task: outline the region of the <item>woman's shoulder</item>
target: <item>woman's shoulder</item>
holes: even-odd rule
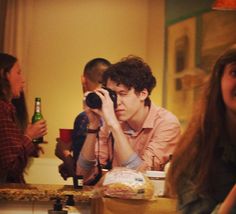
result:
[[[0,110],[1,114],[4,113],[5,114],[10,111],[13,110],[13,105],[10,103],[3,100],[0,100]]]
[[[184,183],[178,191],[178,209],[184,214],[193,213],[211,213],[211,212],[215,207],[217,205],[217,201],[205,194],[196,192],[194,184],[188,180],[184,182]]]

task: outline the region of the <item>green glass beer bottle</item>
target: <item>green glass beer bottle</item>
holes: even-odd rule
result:
[[[40,97],[36,97],[35,100],[35,108],[34,115],[32,117],[32,124],[41,119],[43,119],[43,117],[41,111],[41,99]],[[38,144],[43,143],[43,137],[39,137],[41,138],[33,139],[33,143],[34,143]]]

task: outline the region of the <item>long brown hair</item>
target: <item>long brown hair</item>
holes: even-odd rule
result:
[[[206,85],[200,101],[197,105],[197,109],[194,113],[187,128],[181,137],[178,145],[173,155],[172,163],[167,176],[167,182],[169,189],[172,194],[177,194],[186,181],[184,178],[188,179],[195,184],[196,192],[209,191],[211,188],[211,175],[214,169],[214,155],[221,136],[227,135],[225,128],[225,124],[226,112],[221,90],[221,81],[223,74],[226,65],[236,63],[236,46],[234,45],[219,58],[216,62],[211,75]]]
[[[16,62],[17,60],[14,56],[4,53],[0,53],[0,99],[5,100],[9,100],[9,98],[11,95],[11,91],[10,84],[7,78],[7,72],[8,74]]]
[[[17,61],[17,58],[11,55],[4,53],[0,53],[0,99],[11,102],[15,106],[16,110],[16,122],[18,126],[24,134],[24,132],[28,124],[28,115],[26,103],[24,93],[22,92],[19,98],[17,98],[10,100],[11,94],[11,87],[9,82],[7,78],[7,74],[10,72],[14,65]]]
[[[21,129],[22,133],[24,133],[26,128],[27,128],[29,121],[28,112],[25,97],[24,92],[21,92],[20,97],[13,99],[12,98],[12,103],[15,107],[16,111],[16,119],[18,127]]]

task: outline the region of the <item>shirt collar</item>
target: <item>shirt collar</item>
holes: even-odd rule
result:
[[[153,128],[154,127],[155,119],[154,115],[156,114],[156,109],[155,111],[156,106],[152,103],[151,103],[148,114],[143,124],[141,129],[140,130],[149,128]],[[125,121],[124,123],[122,123],[123,130],[125,134],[130,135],[134,135],[139,133],[140,132],[136,132],[132,129],[130,127]]]
[[[157,108],[152,102],[150,105],[150,108],[147,116],[143,124],[142,128],[153,128],[155,123],[156,117],[155,118],[156,112],[156,108]]]

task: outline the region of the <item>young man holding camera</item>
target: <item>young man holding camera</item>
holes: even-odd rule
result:
[[[90,108],[86,105],[85,110],[89,120],[86,139],[79,157],[77,164],[76,174],[84,176],[85,184],[90,184],[92,181],[100,178],[101,170],[104,167],[109,169],[115,166],[122,166],[143,171],[152,169],[161,170],[164,165],[168,160],[170,154],[172,154],[180,134],[180,125],[177,119],[173,114],[162,108],[154,105],[150,100],[149,96],[156,83],[155,77],[153,76],[150,68],[141,58],[135,57],[128,57],[109,67],[103,74],[103,86],[106,88],[101,88],[94,91],[100,99],[102,104],[100,108]],[[115,91],[116,99],[111,99],[109,90]],[[102,117],[103,124],[100,128],[100,121]]]

